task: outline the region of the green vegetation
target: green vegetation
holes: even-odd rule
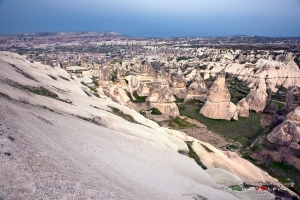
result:
[[[299,185],[300,187],[300,181],[299,177],[300,171],[291,165],[288,165],[290,164],[279,162],[273,161],[262,165],[263,164],[257,165],[261,168],[266,171],[272,176],[276,178],[282,183],[288,187],[295,192],[298,193],[300,192]],[[294,188],[286,184],[290,182],[288,179],[293,180],[294,184]]]
[[[49,108],[46,106],[42,106],[42,108],[46,109],[52,112],[54,112],[54,109],[53,108]]]
[[[91,97],[92,95],[88,92],[84,90],[83,91],[88,95],[86,96]]]
[[[95,86],[95,87],[99,87],[99,82],[95,80],[93,82]]]
[[[201,143],[200,143],[203,148],[208,152],[210,152],[214,153],[214,151],[213,151],[205,145]]]
[[[248,118],[244,118],[240,117],[238,121],[231,120],[229,121],[225,120],[221,120],[211,119],[199,114],[200,109],[199,105],[189,104],[177,104],[180,114],[187,117],[195,119],[204,124],[212,131],[221,135],[225,138],[234,143],[229,144],[225,148],[229,150],[237,150],[241,153],[243,158],[248,160],[257,166],[268,172],[272,176],[278,179],[282,183],[288,183],[287,177],[295,182],[295,187],[289,189],[299,192],[294,188],[299,188],[300,184],[300,179],[298,178],[300,173],[299,170],[285,162],[276,162],[272,160],[257,160],[251,155],[255,152],[260,152],[264,149],[268,149],[273,151],[277,151],[279,147],[273,147],[277,145],[268,142],[266,138],[266,134],[273,130],[269,127],[262,127],[260,124],[260,118],[258,114],[254,112],[250,111]],[[192,158],[202,167],[203,163],[192,149],[191,144],[187,144],[190,150],[189,155]],[[176,128],[186,128],[184,120],[176,118],[171,125]],[[250,146],[257,138],[257,141],[252,149]],[[242,145],[235,144],[233,141],[240,143]],[[211,150],[204,147],[209,153]]]
[[[205,70],[207,69],[207,65],[203,65],[199,66],[200,69]]]
[[[118,64],[122,65],[122,60],[120,59],[115,59],[111,61],[111,65],[112,64],[120,63]]]
[[[196,125],[192,124],[185,119],[181,119],[180,117],[176,117],[173,121],[174,122],[171,122],[170,126],[176,129],[183,129],[187,128],[196,127]]]
[[[248,139],[252,139],[258,136],[258,135],[266,133],[267,129],[268,128],[263,128],[260,124],[260,119],[258,114],[254,112],[250,111],[250,114],[248,118],[244,118],[240,117],[238,121],[233,120],[227,121],[228,120],[223,120],[211,119],[199,114],[200,109],[199,106],[190,104],[180,105],[178,104],[180,115],[189,117],[190,118],[195,119],[204,124],[211,130],[216,133],[220,134],[226,138],[230,137],[230,138],[238,140],[241,135],[248,138]]]
[[[175,94],[174,96],[176,100],[175,101],[176,103],[180,103],[184,101],[184,99],[178,98]]]
[[[202,163],[200,158],[193,149],[192,147],[192,143],[194,142],[188,141],[184,142],[186,143],[189,149],[189,151],[188,156],[193,159],[194,159],[197,164],[203,169],[204,169],[204,170],[208,168]]]
[[[113,70],[113,74],[111,74],[112,78],[113,83],[114,82],[118,81],[118,75],[117,77],[118,73],[118,70],[116,69],[117,70]]]
[[[199,104],[203,105],[203,102],[199,100],[195,99],[190,99],[192,100],[189,100],[185,103],[188,104]]]
[[[286,104],[282,102],[274,101],[272,99],[271,103],[274,103],[278,109],[283,109],[285,105]]]
[[[177,58],[176,61],[178,62],[182,60],[188,60],[192,58],[193,57],[189,57],[181,56]]]
[[[117,108],[111,106],[107,106],[112,110],[112,113],[123,118],[124,119],[130,122],[140,124],[134,120],[132,116],[129,115],[124,113],[120,110]]]
[[[97,88],[93,87],[88,87],[89,89],[95,93],[99,92],[98,91]]]
[[[244,136],[241,135],[239,136],[235,138],[234,137],[234,141],[238,142],[244,146],[245,147],[250,146],[250,139]]]
[[[8,136],[7,138],[12,141],[16,140],[11,136]]]
[[[60,99],[58,95],[41,86],[39,87],[28,86],[19,84],[20,83],[12,82],[11,80],[10,85],[11,85],[20,89],[28,91],[39,95],[48,97],[71,104],[71,102],[61,99]]]
[[[162,115],[162,113],[156,108],[152,108],[152,110],[151,114],[156,115]]]
[[[232,150],[238,149],[238,146],[231,144],[225,147],[227,148],[225,149]]]
[[[60,75],[57,75],[64,80],[69,81],[71,81],[69,79]]]
[[[47,74],[48,76],[54,80],[57,80],[57,78],[51,75]]]
[[[136,100],[134,102],[138,103],[142,102],[146,102],[146,100],[147,96],[139,96],[135,90],[133,93],[133,97],[134,96]]]
[[[17,66],[13,64],[9,64],[15,69],[15,71],[23,75],[25,78],[36,81],[37,83],[38,81],[29,74],[25,72],[17,67],[15,67]]]
[[[98,125],[98,124],[94,119],[88,118],[81,116],[77,115],[76,117],[89,122],[93,123]]]

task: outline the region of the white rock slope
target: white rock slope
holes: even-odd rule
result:
[[[108,100],[89,96],[83,91],[89,89],[79,83],[70,79],[69,75],[62,69],[36,64],[31,64],[22,60],[23,58],[15,54],[0,52],[0,60],[0,111],[0,172],[0,184],[1,188],[0,197],[6,199],[150,199],[194,199],[194,197],[212,199],[236,199],[233,195],[219,190],[218,186],[208,173],[203,170],[189,157],[179,154],[178,150],[186,152],[187,148],[184,142],[170,135],[155,123],[145,118],[133,110]],[[117,108],[145,126],[129,122],[124,119],[113,114],[109,106]],[[91,123],[92,119],[96,120],[100,125]],[[58,78],[62,75],[70,81]]]

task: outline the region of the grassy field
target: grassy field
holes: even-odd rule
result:
[[[249,146],[259,137],[264,137],[273,130],[269,127],[262,127],[260,124],[260,116],[256,113],[250,110],[250,114],[248,118],[241,118],[240,116],[238,121],[232,120],[229,121],[225,120],[219,120],[207,118],[199,113],[201,106],[193,104],[186,104],[178,103],[177,105],[179,109],[180,115],[195,119],[204,124],[212,131],[223,136],[224,138],[228,138],[240,143],[242,145],[237,146],[233,144],[226,146],[226,149],[234,151],[236,150],[240,152],[245,160],[246,159],[257,166],[266,171],[272,176],[278,179],[283,184],[287,183],[289,178],[295,183],[295,187],[288,187],[298,193],[300,192],[298,188],[300,184],[300,174],[299,170],[292,166],[286,163],[277,162],[271,159],[267,162],[263,162],[259,160],[254,159],[251,155],[256,152],[261,151],[264,149],[269,149],[268,145],[275,146],[268,141],[264,141],[269,145],[263,143],[257,142],[253,149]],[[274,151],[278,151],[275,148]]]
[[[261,134],[265,134],[268,129],[261,126],[259,120],[260,120],[259,115],[254,112],[250,111],[250,116],[247,118],[242,118],[240,117],[238,121],[233,120],[227,121],[228,120],[223,120],[211,119],[199,114],[200,109],[199,105],[187,104],[178,104],[180,115],[189,117],[190,118],[195,119],[204,124],[212,131],[221,135],[227,138],[231,138],[235,140],[240,140],[245,144],[242,140],[253,140]]]

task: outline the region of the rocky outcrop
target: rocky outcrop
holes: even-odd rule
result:
[[[287,115],[287,119],[275,128],[267,137],[270,142],[275,143],[280,145],[284,145],[295,149],[300,149],[300,107],[297,107],[296,109]]]
[[[248,102],[249,108],[250,110],[254,110],[255,112],[259,112],[263,111],[266,106],[266,101],[268,94],[267,96],[266,89],[266,85],[264,81],[258,80],[253,84],[253,85],[249,93],[246,98],[247,104]]]
[[[264,81],[267,85],[273,92],[277,92],[278,88],[277,86],[281,85],[286,88],[288,88],[291,86],[295,86],[300,87],[300,70],[296,63],[292,60],[288,63],[271,60],[260,59],[254,64],[246,64],[242,65],[235,63],[225,68],[226,72],[230,73],[236,76],[240,80],[250,83],[254,83],[258,80]]]
[[[141,69],[140,73],[143,75],[148,76],[154,76],[155,74],[155,72],[153,68],[149,62],[148,61],[144,61],[143,66],[142,64]]]
[[[249,117],[249,106],[246,100],[246,98],[241,99],[239,102],[238,102],[236,106],[236,110],[237,114],[241,117]]]
[[[179,68],[176,74],[171,77],[171,83],[170,81],[171,89],[172,91],[174,95],[175,95],[179,98],[184,99],[186,97],[187,91],[186,85],[186,81],[181,69]]]
[[[203,106],[200,111],[200,113],[209,118],[216,119],[224,119],[229,120],[234,117],[236,119],[237,119],[236,106],[231,102],[230,101],[230,97],[231,97],[228,89],[226,85],[225,84],[225,74],[224,72],[220,72],[208,92],[207,99],[207,100]]]
[[[105,66],[101,68],[100,71],[99,83],[101,83],[101,81],[111,81],[113,71],[112,68],[109,67],[109,66]]]
[[[122,105],[126,105],[127,102],[131,100],[130,99],[127,95],[125,91],[126,90],[122,90],[124,89],[117,87],[119,86],[111,86],[110,88],[109,86],[107,93],[108,93],[108,97],[110,97],[113,101]]]
[[[138,77],[133,75],[129,75],[125,77],[125,79],[127,83],[128,87],[131,92],[138,89],[139,85],[140,85],[140,81]]]
[[[141,82],[143,83],[140,83],[140,85],[137,90],[137,94],[140,96],[148,96],[150,92],[151,84],[145,82]]]
[[[199,100],[203,102],[205,102],[207,98],[207,88],[205,83],[201,76],[200,71],[197,70],[197,71],[192,83],[191,84],[188,88],[187,94],[184,100],[184,102],[188,102],[186,101],[193,99]]]
[[[179,111],[177,105],[173,102],[176,100],[172,92],[168,86],[166,80],[164,79],[156,79],[153,88],[151,88],[150,93],[146,100],[147,103],[148,101],[149,106],[153,108],[156,108],[161,112],[166,115],[174,117],[179,116]]]

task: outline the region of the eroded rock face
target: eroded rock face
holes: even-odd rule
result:
[[[295,149],[300,149],[300,107],[297,107],[296,109],[287,115],[287,119],[282,123],[275,128],[267,137],[270,142],[275,143],[280,145],[284,145]]]
[[[122,105],[126,105],[127,102],[131,100],[130,99],[127,95],[125,91],[124,89],[123,91],[123,89],[116,86],[110,86],[112,87],[108,88],[108,95],[113,101]]]
[[[246,100],[246,98],[241,99],[237,104],[236,107],[236,111],[239,116],[244,117],[249,117],[249,106]]]
[[[104,81],[111,81],[113,71],[112,68],[108,67],[110,66],[105,66],[101,69],[100,70],[99,83],[101,86],[101,82]]]
[[[188,91],[186,96],[184,100],[185,103],[187,101],[193,99],[199,100],[205,102],[207,98],[207,88],[205,83],[201,76],[200,72],[198,71],[197,71],[193,81],[189,87],[188,86]]]
[[[211,87],[208,92],[207,100],[202,108],[201,107],[200,113],[209,118],[216,119],[224,119],[229,120],[234,117],[236,119],[237,119],[236,110],[236,106],[231,102],[230,101],[230,97],[231,97],[227,87],[225,84],[225,73],[221,71],[218,75],[217,79],[216,79]]]
[[[181,69],[179,68],[177,72],[174,76],[171,77],[171,83],[170,81],[171,89],[172,91],[174,95],[175,95],[179,98],[183,99],[185,98],[187,94],[186,81]]]
[[[175,88],[182,88],[186,87],[186,81],[181,69],[179,68],[177,72],[174,76],[171,77],[171,86]]]
[[[128,87],[131,91],[136,90],[137,90],[140,84],[140,81],[137,76],[131,75],[127,76],[126,75],[125,79],[128,83]]]
[[[168,76],[168,73],[163,69],[165,68],[160,68],[160,70],[156,73],[156,77],[159,78],[165,78],[165,80]]]
[[[254,110],[255,112],[259,112],[263,111],[266,106],[266,101],[268,94],[267,96],[266,89],[266,85],[264,81],[258,80],[253,84],[249,94],[247,95],[246,100],[249,106],[250,111],[251,110]]]
[[[148,96],[150,92],[150,85],[146,83],[141,83],[137,90],[137,94],[140,96]]]
[[[179,111],[176,104],[173,102],[176,100],[172,92],[168,86],[166,80],[164,79],[156,79],[156,80],[152,89],[151,87],[150,93],[146,100],[150,105],[150,107],[154,107],[159,109],[163,114],[174,117],[179,116]]]
[[[161,83],[156,82],[152,89],[151,88],[150,94],[146,100],[147,101],[153,103],[170,103],[175,101],[176,100],[172,92],[166,83],[167,82],[159,82]]]
[[[172,102],[170,103],[150,103],[150,107],[155,108],[157,108],[160,112],[169,116],[176,117],[180,115],[179,112],[178,108],[176,104],[177,103]]]
[[[149,62],[148,61],[144,61],[146,62],[141,66],[141,70],[140,73],[144,75],[153,76],[155,75],[154,69],[153,68]]]

